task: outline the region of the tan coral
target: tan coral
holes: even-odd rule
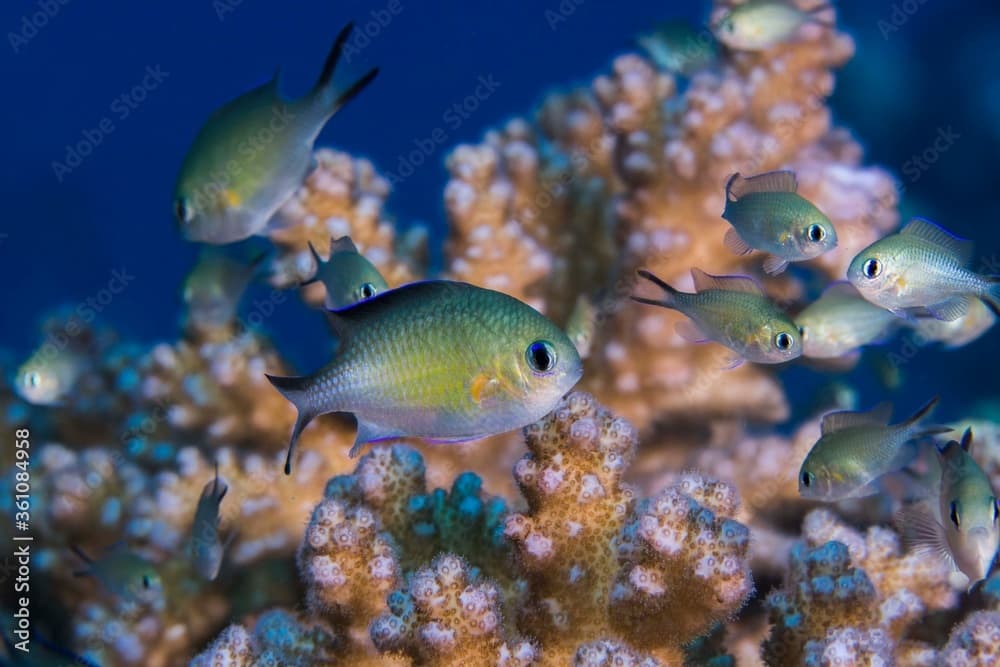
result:
[[[941,653],[940,664],[949,667],[985,667],[1000,664],[1000,611],[980,611],[972,614],[952,631],[950,639]]]

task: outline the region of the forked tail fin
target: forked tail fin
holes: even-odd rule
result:
[[[308,386],[306,378],[290,376],[278,376],[266,375],[267,378],[278,391],[297,408],[297,417],[292,432],[288,448],[284,470],[286,475],[291,475],[291,462],[298,439],[305,428],[317,414],[309,405]]]

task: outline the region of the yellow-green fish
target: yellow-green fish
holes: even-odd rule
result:
[[[202,334],[228,330],[236,320],[239,302],[251,282],[256,271],[263,259],[263,255],[248,263],[241,262],[214,249],[204,251],[197,263],[185,280],[182,295],[186,309],[185,326]]]
[[[936,396],[908,419],[900,424],[889,425],[892,409],[890,404],[884,402],[867,412],[838,411],[825,415],[821,423],[821,436],[805,458],[799,473],[799,493],[803,498],[827,501],[834,501],[871,495],[879,492],[879,481],[884,475],[898,471],[911,462],[917,454],[913,441],[918,438],[951,431],[945,427],[924,426],[920,423],[936,406],[939,400]]]
[[[309,247],[317,266],[314,278],[304,284],[321,281],[326,290],[325,305],[328,310],[340,310],[363,300],[371,298],[388,289],[388,284],[373,264],[359,252],[350,238],[345,236],[332,241],[329,259],[324,261],[310,242]]]
[[[898,320],[911,328],[917,333],[915,337],[920,344],[941,343],[945,348],[952,349],[958,348],[973,342],[989,330],[997,322],[997,316],[986,305],[981,299],[971,299],[967,313],[957,319],[949,321],[939,320],[932,317],[927,317]]]
[[[997,498],[989,479],[971,454],[972,431],[967,429],[960,442],[950,441],[937,449],[940,467],[940,478],[930,480],[937,483],[928,499],[903,508],[899,516],[904,535],[915,550],[931,553],[944,558],[969,578],[969,587],[988,576],[1000,543],[1000,530]]]
[[[132,551],[122,543],[113,544],[99,559],[92,559],[78,547],[71,545],[71,550],[88,566],[84,569],[74,572],[74,577],[93,576],[109,593],[126,601],[149,603],[156,601],[162,597],[163,593],[162,583],[155,565]]]
[[[338,35],[319,78],[310,93],[296,100],[285,100],[280,93],[279,76],[228,103],[215,112],[201,129],[183,163],[176,188],[174,211],[182,235],[188,240],[218,244],[232,243],[263,232],[272,216],[301,183],[310,167],[313,143],[327,121],[376,77],[377,70],[373,69],[341,93],[335,86],[332,75],[353,25],[347,24]]]
[[[1000,277],[978,274],[967,268],[972,252],[972,242],[953,235],[929,220],[914,217],[901,231],[878,240],[860,252],[852,261],[848,269],[848,278],[865,298],[873,303],[903,316],[912,315],[912,310],[928,313],[936,319],[951,321],[963,317],[978,297],[995,313],[1000,312]]]
[[[849,282],[837,282],[828,287],[816,302],[811,304],[794,318],[802,337],[804,357],[827,359],[843,357],[866,345],[885,339],[900,320],[891,313],[866,301]]]
[[[89,364],[85,357],[67,347],[59,348],[52,342],[45,342],[19,369],[15,379],[14,388],[24,400],[35,405],[60,405],[86,370]]]
[[[689,22],[681,20],[671,20],[660,24],[653,31],[641,34],[636,39],[639,46],[644,49],[656,65],[664,70],[687,76],[711,66],[717,55],[717,43],[711,32],[707,29],[697,30]]]
[[[520,428],[541,418],[575,385],[582,375],[582,362],[572,342],[557,326],[529,306],[506,294],[459,282],[438,280],[407,284],[328,315],[339,340],[335,359],[309,377],[268,377],[272,383],[299,411],[292,433],[285,468],[289,474],[294,447],[303,429],[316,416],[330,412],[351,412],[357,419],[357,435],[350,454],[355,457],[364,443],[398,437],[416,437],[447,441],[468,440]]]
[[[815,23],[832,28],[832,19],[829,15],[830,6],[825,2],[812,9],[806,10],[800,9],[794,0],[748,0],[734,6],[719,19],[713,27],[718,40],[733,50],[757,51],[769,48],[792,37],[801,26],[807,23]]]
[[[193,522],[190,542],[192,563],[196,572],[208,581],[214,580],[218,575],[222,562],[225,548],[220,536],[219,528],[221,503],[228,491],[228,485],[219,476],[217,463],[214,477],[204,487],[198,502]]]
[[[726,232],[724,243],[734,253],[742,255],[758,250],[769,253],[764,262],[764,271],[773,275],[782,273],[790,262],[812,259],[834,248],[837,244],[837,234],[831,221],[811,202],[797,194],[797,179],[792,171],[774,171],[747,178],[735,172],[726,183],[726,204],[722,215],[733,227]]]
[[[737,366],[745,360],[767,364],[782,363],[799,357],[802,352],[801,337],[793,321],[768,299],[760,285],[748,276],[713,276],[695,268],[691,270],[696,293],[686,293],[678,291],[648,271],[640,270],[637,274],[662,288],[665,296],[660,300],[632,296],[635,301],[676,310],[691,319],[677,324],[678,335],[691,342],[715,341],[727,347],[737,355],[731,359],[731,367]]]

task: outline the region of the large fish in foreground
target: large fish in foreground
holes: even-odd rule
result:
[[[288,101],[280,95],[279,74],[267,83],[229,102],[214,113],[200,130],[182,165],[174,199],[174,211],[181,233],[187,240],[217,244],[232,243],[263,232],[272,216],[302,182],[311,165],[313,143],[327,121],[375,78],[378,71],[374,68],[342,92],[333,84],[334,71],[353,25],[348,23],[338,34],[318,81],[306,96]]]
[[[799,474],[799,492],[802,497],[829,502],[872,495],[881,491],[878,483],[883,476],[900,470],[911,462],[918,453],[912,442],[921,437],[952,431],[945,427],[925,426],[921,423],[937,404],[939,399],[935,397],[904,422],[894,425],[889,424],[893,406],[885,402],[866,412],[839,411],[824,415],[821,424],[821,437],[814,445],[803,462]]]
[[[744,360],[768,364],[782,363],[799,357],[802,352],[801,338],[796,326],[788,316],[768,299],[760,285],[754,279],[744,276],[713,276],[695,268],[691,270],[696,293],[680,292],[648,271],[640,270],[637,274],[663,289],[664,295],[660,300],[631,296],[637,302],[676,310],[691,319],[677,324],[677,333],[684,339],[696,343],[714,341],[727,347],[735,353],[730,365],[737,366]]]
[[[918,551],[928,552],[944,558],[968,577],[970,586],[988,576],[1000,543],[1000,510],[990,480],[971,454],[972,432],[968,428],[960,442],[950,441],[937,449],[940,468],[940,478],[931,480],[930,498],[906,507],[900,512],[899,519],[908,542]]]
[[[911,309],[928,313],[939,320],[952,321],[964,316],[969,310],[975,298],[981,298],[994,313],[1000,313],[1000,277],[978,274],[967,268],[972,254],[972,242],[953,235],[932,222],[915,217],[899,232],[880,239],[858,253],[848,268],[848,278],[865,298],[875,304],[902,315],[908,315]]]
[[[291,436],[285,470],[289,475],[295,444],[306,425],[316,416],[330,412],[352,412],[357,419],[357,435],[350,454],[355,457],[364,443],[397,437],[416,437],[448,441],[473,439],[520,428],[545,416],[582,376],[582,362],[572,342],[556,325],[526,304],[502,293],[454,281],[425,281],[402,286],[329,315],[339,341],[334,360],[309,377],[267,377],[281,393],[299,409]]]
[[[837,235],[832,222],[812,203],[797,193],[797,179],[792,171],[774,171],[746,178],[737,173],[731,176],[726,185],[726,203],[722,217],[732,225],[724,237],[724,243],[734,253],[742,255],[758,249],[769,254],[762,267],[769,274],[778,274],[784,271],[788,263],[812,259],[836,247]]]

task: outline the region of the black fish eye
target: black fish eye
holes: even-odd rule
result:
[[[874,257],[864,262],[862,269],[864,276],[870,279],[878,277],[882,271],[882,266],[880,261]]]
[[[363,299],[367,299],[375,296],[377,290],[376,290],[375,286],[370,283],[363,283],[360,288],[360,294]]]
[[[821,242],[826,236],[826,232],[824,228],[817,224],[811,224],[807,230],[807,235],[810,241],[815,242]]]
[[[189,222],[193,216],[193,212],[187,204],[186,198],[180,197],[174,201],[174,212],[176,217],[179,222]]]
[[[774,341],[775,346],[780,350],[789,350],[793,344],[793,339],[787,332],[780,332],[775,336]]]
[[[148,590],[150,587],[150,580],[148,575],[143,575],[142,579],[143,585],[144,588]]]
[[[998,500],[995,498],[992,499],[993,508],[994,512],[993,513],[993,520],[995,524],[1000,517],[1000,505],[998,505]]]
[[[957,503],[953,500],[950,505],[950,518],[956,528],[960,528],[960,518]]]
[[[804,471],[801,476],[801,481],[804,487],[810,487],[812,483],[814,476],[811,472]]]
[[[526,360],[530,368],[536,372],[541,373],[546,373],[550,372],[555,368],[556,362],[556,352],[554,347],[550,342],[543,340],[533,342],[529,345],[526,351]]]

